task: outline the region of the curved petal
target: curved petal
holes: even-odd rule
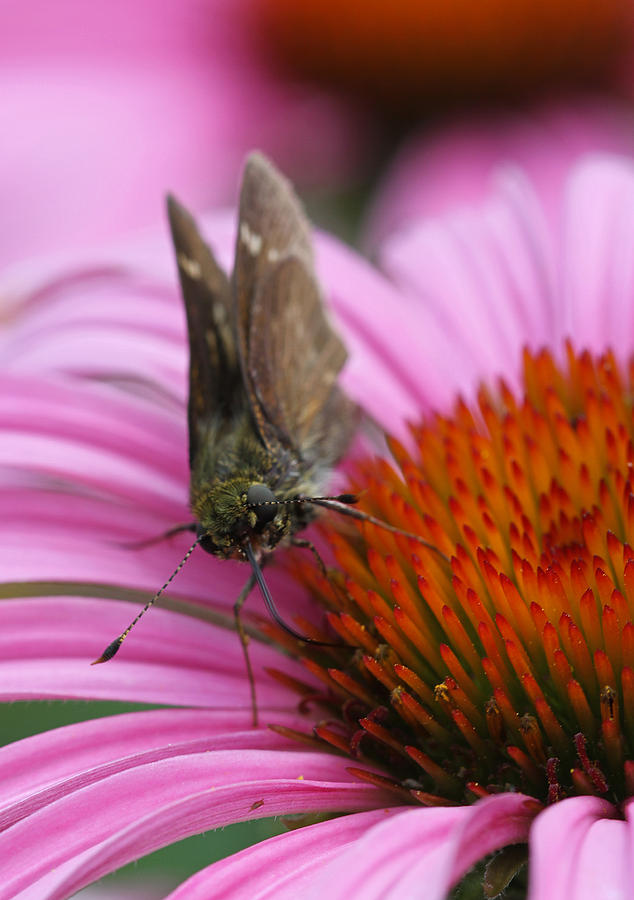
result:
[[[518,172],[508,172],[499,181],[496,192],[484,208],[474,208],[423,223],[397,235],[384,247],[381,257],[382,266],[397,285],[416,299],[410,319],[410,328],[416,337],[425,378],[430,367],[436,372],[427,381],[433,385],[436,406],[451,403],[458,391],[472,397],[479,382],[502,374],[512,384],[516,384],[520,369],[521,349],[524,345],[539,346],[549,338],[556,313],[554,294],[555,271],[541,211],[531,187]]]
[[[630,826],[620,819],[617,809],[607,801],[594,797],[585,796],[566,799],[549,807],[535,819],[530,836],[529,875],[529,897],[533,900],[559,900],[562,896],[574,900],[609,900],[609,898],[629,896],[631,889],[631,843]]]
[[[139,271],[140,260],[126,267],[111,260],[117,255],[115,250],[101,269],[91,265],[81,269],[76,260],[60,261],[61,271],[56,273],[54,263],[43,267],[41,275],[25,266],[22,285],[20,276],[3,278],[4,288],[13,299],[14,315],[10,327],[0,331],[0,355],[3,371],[28,376],[55,371],[68,378],[90,380],[91,389],[108,404],[108,395],[121,392],[147,395],[157,408],[157,414],[169,412],[182,428],[185,420],[186,366],[184,327],[180,302],[170,272],[160,280],[156,271],[144,276]],[[165,241],[164,259],[171,261],[172,252]]]
[[[192,753],[234,749],[297,749],[297,744],[265,727],[258,730],[252,728],[250,711],[224,710],[184,710],[173,709],[128,713],[66,726],[15,742],[0,749],[0,831],[65,795],[124,770],[147,764],[159,759],[178,757]],[[275,723],[298,729],[307,724],[295,715],[276,711],[271,717]]]
[[[334,240],[322,235],[317,244],[318,272],[350,351],[350,359],[343,373],[342,382],[350,394],[388,430],[402,429],[403,418],[420,414],[420,406],[428,401],[431,390],[428,378],[425,359],[421,355],[418,329],[412,319],[415,308],[407,294],[399,290],[366,262]]]
[[[562,190],[570,168],[586,153],[609,152],[632,156],[634,147],[631,109],[625,105],[600,99],[567,97],[564,102],[544,104],[516,114],[507,112],[469,118],[462,116],[449,124],[408,139],[388,169],[373,204],[368,223],[369,244],[376,246],[417,219],[442,217],[445,213],[465,207],[486,205],[497,169],[510,166],[520,167],[532,181],[549,221],[558,222]]]
[[[326,892],[335,900],[362,895],[366,900],[415,896],[420,892],[420,885],[425,884],[425,897],[429,900],[444,900],[448,892],[474,863],[489,853],[506,845],[526,841],[530,826],[540,806],[532,799],[520,794],[502,794],[487,798],[469,807],[438,807],[405,811],[372,827],[358,840],[347,847],[315,876],[305,896],[318,898]]]
[[[138,396],[115,391],[107,385],[92,383],[69,383],[65,380],[3,373],[0,386],[0,427],[6,432],[73,440],[79,445],[92,448],[95,452],[101,449],[141,462],[150,470],[182,480],[188,477],[182,448],[185,437],[185,409],[169,410]],[[17,455],[15,461],[7,454],[5,463],[22,461]]]
[[[211,900],[215,897],[238,898],[248,896],[262,900],[268,897],[279,898],[305,896],[323,867],[373,827],[398,814],[402,808],[387,808],[352,814],[314,825],[309,825],[262,842],[210,866],[198,873],[178,887],[166,900]]]
[[[184,438],[183,421],[171,419],[172,438],[169,437],[169,418],[137,398],[117,396],[110,390],[97,386],[60,384],[58,379],[4,377],[2,382],[0,466],[5,473],[24,473],[32,483],[53,482],[77,494],[79,484],[85,492],[107,494],[132,506],[137,502],[164,515],[182,517],[186,510],[186,467],[178,451]]]
[[[559,333],[564,337],[573,335],[575,346],[601,351],[609,345],[623,362],[631,355],[634,332],[634,163],[610,157],[596,157],[577,167],[570,176],[563,209],[560,257],[562,312]]]
[[[191,754],[178,758],[161,760],[119,772],[65,796],[13,825],[0,835],[0,853],[5,862],[0,897],[4,900],[24,892],[27,897],[65,898],[85,884],[135,858],[185,836],[233,822],[264,816],[313,811],[336,812],[371,809],[386,802],[389,795],[371,786],[358,784],[346,772],[347,761],[321,753],[233,749]]]
[[[519,171],[499,173],[494,190],[483,205],[423,222],[395,235],[383,248],[382,264],[396,284],[419,300],[420,307],[413,317],[426,366],[437,370],[433,393],[440,405],[448,403],[458,391],[472,397],[478,384],[501,375],[517,387],[522,347],[547,347],[560,356],[566,339],[572,339],[575,345],[600,352],[610,345],[624,361],[631,351],[634,328],[634,164],[617,157],[594,157],[585,160],[570,171],[556,215],[546,216],[531,185]]]

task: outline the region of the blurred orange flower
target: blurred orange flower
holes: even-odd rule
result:
[[[394,112],[466,99],[489,98],[507,99],[532,94],[545,87],[602,84],[616,78],[632,43],[632,3],[626,0],[461,0],[445,3],[435,0],[329,0],[259,0],[263,32],[281,60],[303,75],[322,81],[346,85],[376,103],[387,105]]]

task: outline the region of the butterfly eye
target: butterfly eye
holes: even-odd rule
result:
[[[277,499],[271,490],[265,485],[256,483],[250,486],[247,492],[247,506],[253,509],[256,514],[258,520],[258,524],[263,525],[273,520],[277,514],[278,508]]]

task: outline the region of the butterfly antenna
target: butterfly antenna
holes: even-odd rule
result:
[[[197,545],[200,543],[204,536],[200,536],[190,547],[179,564],[164,584],[145,605],[126,629],[113,641],[108,645],[100,657],[94,660],[91,665],[107,662],[115,656],[124,640],[142,617],[154,604],[171,583],[176,576],[182,569],[190,557]]]
[[[248,508],[254,508],[262,506],[272,506],[306,503],[330,502],[348,505],[353,505],[359,502],[359,496],[351,493],[344,493],[335,496],[313,497],[295,497],[283,500],[274,499],[272,500],[264,500],[248,504]]]
[[[362,511],[350,507],[358,502],[359,498],[356,494],[345,493],[336,496],[322,497],[300,497],[277,501],[264,501],[250,506],[259,506],[272,504],[283,505],[287,504],[310,503],[329,509],[362,522],[367,522],[392,533],[397,534],[416,541],[435,553],[446,563],[450,563],[450,559],[436,546],[419,535],[401,529]]]
[[[350,508],[348,500],[342,501],[340,496],[336,498],[310,498],[309,501],[323,507],[363,522],[367,522],[387,531],[416,541],[439,556],[445,563],[450,563],[450,559],[436,546],[419,535],[391,525],[384,521],[360,510]],[[352,495],[341,495],[347,497]]]

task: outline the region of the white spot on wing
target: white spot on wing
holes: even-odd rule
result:
[[[257,256],[261,251],[263,241],[261,235],[251,231],[251,230],[246,222],[242,222],[240,225],[240,239],[252,256]]]
[[[275,248],[270,248],[267,254],[267,258],[269,262],[274,263],[280,258],[280,252]]]
[[[202,275],[202,270],[200,264],[195,260],[189,258],[182,253],[178,253],[178,263],[180,267],[185,273],[187,276],[193,280],[199,280]]]

